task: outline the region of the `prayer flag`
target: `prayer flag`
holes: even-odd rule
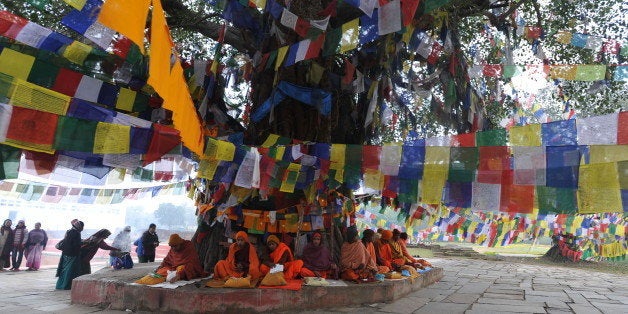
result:
[[[378,13],[378,32],[380,36],[381,36],[401,30],[402,23],[401,16],[401,4],[399,0],[392,0],[379,8]]]
[[[358,43],[359,29],[359,18],[350,21],[342,25],[342,33],[340,41],[340,53],[344,53],[348,51],[352,50],[356,48]]]
[[[4,48],[0,54],[0,72],[25,81],[27,80],[32,67],[35,61],[35,57],[18,52],[14,50],[8,48]]]
[[[54,153],[53,144],[57,126],[58,116],[50,113],[19,107],[13,107],[8,130],[6,136],[6,143],[13,146],[40,152]],[[41,130],[47,130],[43,133]]]
[[[132,1],[116,0],[106,0],[100,11],[98,18],[99,22],[117,31],[132,40],[139,48],[142,53],[144,53],[144,32],[150,4],[152,0],[136,0]]]
[[[57,125],[57,131],[55,134],[54,148],[58,150],[92,152],[94,145],[94,139],[96,132],[96,128],[98,124],[98,121],[92,121],[86,120],[63,116],[60,116]]]

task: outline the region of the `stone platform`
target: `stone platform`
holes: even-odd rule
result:
[[[79,277],[73,281],[71,293],[71,303],[95,306],[109,309],[176,313],[251,312],[282,311],[295,311],[391,302],[440,280],[444,275],[443,268],[434,268],[412,281],[408,279],[400,280],[388,280],[379,283],[357,284],[349,283],[345,286],[317,287],[305,286],[299,291],[276,289],[251,289],[211,288],[205,287],[206,280],[173,289],[128,284],[155,269],[157,263],[135,265],[134,269],[122,270],[102,269],[93,274]]]

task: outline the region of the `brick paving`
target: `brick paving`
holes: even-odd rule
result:
[[[428,259],[434,264],[445,269],[445,276],[441,281],[390,303],[368,304],[361,306],[302,312],[304,313],[489,313],[628,313],[628,276],[546,265],[531,265],[506,262],[449,257]],[[71,304],[69,291],[58,291],[53,288],[56,281],[54,267],[34,272],[0,272],[0,313],[22,312],[27,313],[125,313],[125,311],[116,311]],[[99,267],[92,267],[95,272]]]

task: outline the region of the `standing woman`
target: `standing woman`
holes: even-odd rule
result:
[[[99,249],[114,251],[119,251],[119,249],[115,247],[109,246],[104,240],[110,236],[111,232],[107,229],[101,229],[87,239],[83,241],[80,251],[80,270],[79,275],[91,274],[91,266],[90,264],[91,260]]]
[[[156,248],[159,244],[158,236],[156,233],[156,226],[153,222],[149,226],[148,230],[143,233],[141,240],[143,251],[143,257],[139,257],[139,262],[141,263],[154,262],[156,252]]]
[[[2,227],[0,227],[0,271],[4,271],[4,268],[10,267],[10,254],[13,248],[13,240],[14,242],[13,234],[13,230],[11,229],[12,221],[11,219],[6,219],[3,223]]]
[[[26,266],[28,267],[27,271],[36,271],[40,268],[42,253],[46,246],[48,239],[46,232],[41,228],[41,223],[37,222],[35,225],[35,229],[31,230],[28,234],[26,245]]]
[[[75,219],[72,222],[72,228],[67,231],[63,240],[63,244],[61,247],[62,253],[56,275],[58,278],[56,285],[56,289],[70,290],[73,279],[79,276],[80,264],[79,256],[81,248],[81,232],[84,227],[84,223]]]
[[[14,240],[12,254],[12,266],[11,270],[15,271],[19,271],[19,268],[21,265],[24,254],[25,246],[28,234],[28,230],[26,228],[24,220],[19,220],[13,232]]]

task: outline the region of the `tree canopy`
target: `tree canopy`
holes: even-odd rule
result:
[[[620,0],[595,1],[479,0],[373,1],[359,0],[290,0],[246,1],[224,0],[161,0],[174,41],[181,56],[188,61],[214,59],[221,65],[206,114],[201,112],[208,125],[220,125],[219,133],[246,130],[245,140],[250,144],[260,144],[270,132],[301,140],[357,144],[375,144],[403,139],[411,134],[422,137],[444,134],[457,134],[509,125],[561,119],[571,112],[583,117],[614,112],[627,107],[625,77],[615,75],[616,67],[625,61],[627,24],[625,3]],[[80,38],[58,22],[72,8],[59,0],[34,0],[21,2],[0,0],[2,7],[47,27]],[[275,95],[280,81],[331,93],[332,105],[327,116],[314,107],[289,97],[279,102],[275,108],[255,120],[250,118],[271,95]],[[326,40],[318,55],[290,65],[271,66],[280,48],[307,40],[316,41],[322,33]],[[384,7],[398,4],[402,8],[401,26],[381,36]],[[593,76],[574,77],[551,70],[565,65],[568,72],[580,66],[605,65],[604,73]],[[347,30],[358,18],[361,33],[347,40]],[[329,22],[319,31],[311,26],[327,18]],[[584,38],[584,44],[577,43],[576,37]]]

